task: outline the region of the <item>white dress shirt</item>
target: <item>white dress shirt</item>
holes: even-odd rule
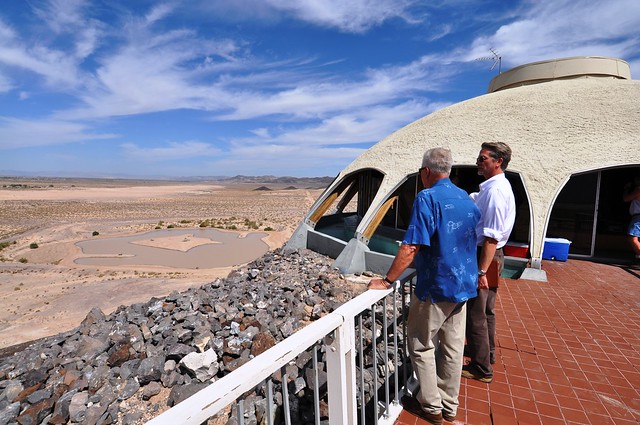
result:
[[[501,173],[486,180],[479,185],[480,191],[470,195],[481,212],[481,217],[476,227],[477,241],[478,246],[482,245],[485,237],[493,238],[498,241],[497,248],[502,248],[507,242],[514,225],[516,212],[515,199],[512,188],[504,173]]]

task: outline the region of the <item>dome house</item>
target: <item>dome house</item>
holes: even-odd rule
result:
[[[629,219],[622,197],[623,185],[640,172],[640,81],[631,79],[630,66],[623,60],[604,57],[574,57],[537,62],[517,67],[496,76],[490,83],[488,93],[450,106],[430,114],[400,129],[374,145],[341,171],[311,208],[286,245],[285,249],[308,248],[336,259],[334,265],[344,273],[368,271],[385,274],[406,230],[413,201],[421,187],[417,176],[423,154],[428,148],[442,146],[451,149],[454,161],[451,179],[468,192],[476,191],[481,178],[476,174],[475,159],[483,141],[503,141],[511,146],[513,154],[506,174],[516,194],[517,218],[509,245],[522,253],[507,259],[516,265],[522,265],[522,278],[545,281],[546,275],[543,269],[545,238],[563,238],[570,242],[569,255],[573,257],[624,261],[633,257],[626,239],[626,225]]]

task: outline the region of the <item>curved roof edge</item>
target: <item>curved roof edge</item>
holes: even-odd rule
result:
[[[621,59],[598,56],[584,56],[547,60],[518,66],[498,75],[492,79],[489,86],[488,93],[492,93],[497,91],[520,86],[541,83],[559,79],[593,77],[604,77],[631,80],[630,65]]]

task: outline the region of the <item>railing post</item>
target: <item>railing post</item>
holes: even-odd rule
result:
[[[355,333],[355,323],[353,317],[348,317],[334,332],[335,338],[331,344],[327,346],[326,352],[329,423],[334,424],[355,425],[357,421],[356,387],[355,360],[356,356]]]

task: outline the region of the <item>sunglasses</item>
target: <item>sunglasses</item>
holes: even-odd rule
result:
[[[483,162],[490,158],[491,157],[483,156],[485,155],[480,155],[479,157],[478,155],[476,162]]]

